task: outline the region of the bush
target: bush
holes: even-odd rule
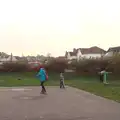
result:
[[[28,64],[26,63],[18,63],[20,62],[16,63],[8,62],[9,63],[4,63],[3,65],[4,71],[9,72],[20,72],[27,71],[28,67]]]
[[[100,71],[105,68],[108,71],[113,72],[113,74],[120,74],[120,56],[115,56],[109,59],[88,59],[80,60],[79,62],[75,60],[74,60],[70,63],[68,65],[68,61],[66,59],[62,58],[49,58],[49,59],[45,65],[40,65],[40,64],[36,66],[33,64],[27,65],[29,64],[24,62],[10,63],[5,63],[4,62],[3,67],[0,68],[0,71],[5,71],[18,72],[22,71],[20,72],[27,71],[35,71],[37,72],[41,67],[45,67],[48,72],[64,72],[65,69],[73,69],[77,72],[75,73],[84,74],[95,74],[99,72]]]
[[[109,61],[109,63],[107,67],[106,67],[108,71],[110,71],[114,73],[115,74],[120,74],[120,56],[116,56],[112,57]]]
[[[64,72],[64,71],[67,67],[68,65],[66,60],[65,59],[55,58],[57,59],[53,59],[49,61],[48,62],[45,66],[46,70],[49,71],[60,72]]]
[[[85,59],[83,60],[78,61],[80,62],[75,61],[71,63],[72,65],[75,69],[77,73],[79,73],[84,74],[82,73],[90,74],[94,74],[98,73],[101,69],[106,68],[107,64],[108,66],[108,61],[106,60],[98,59],[100,60],[96,59]]]
[[[120,56],[114,56],[114,57],[106,59],[87,59],[81,60],[78,62],[74,60],[69,66],[73,66],[71,67],[75,68],[76,72],[80,74],[84,74],[82,73],[89,74],[95,74],[104,69],[106,69],[106,71],[111,72],[113,73],[111,74],[120,74]]]

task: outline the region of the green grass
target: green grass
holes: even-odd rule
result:
[[[74,87],[87,91],[99,96],[100,96],[110,99],[120,102],[120,86],[109,85],[105,85],[101,83],[97,82],[93,81],[95,82],[89,81],[84,81],[80,80],[82,81],[75,80],[70,82],[69,80],[68,85],[69,85],[73,87]]]
[[[37,73],[26,72],[28,73],[0,73],[0,87],[7,87],[22,86],[38,86],[40,85],[40,81],[37,79],[36,74]],[[46,85],[50,85],[51,87],[51,85],[56,86],[54,85],[59,85],[59,76],[56,74],[53,75],[53,74],[49,76],[49,79],[47,83],[46,81]],[[17,80],[20,78],[22,80]]]
[[[109,76],[109,81],[110,85],[105,85],[99,82],[99,77],[95,76],[78,76],[71,74],[65,74],[65,84],[70,86],[78,88],[92,93],[107,98],[120,102],[120,82],[119,77],[117,77]],[[39,80],[35,77],[36,73],[0,73],[0,86],[3,87],[23,86],[39,86],[40,84]],[[58,86],[59,84],[59,74],[54,74],[50,73],[48,82],[46,82],[46,85],[51,86]],[[18,78],[20,78],[23,80],[18,80]]]

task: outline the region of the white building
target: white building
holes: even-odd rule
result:
[[[14,57],[11,53],[11,55],[7,57],[3,57],[1,58],[0,56],[0,64],[3,64],[5,62],[17,62],[18,61],[15,56]]]
[[[100,48],[95,46],[96,47],[87,48],[83,48],[73,49],[73,52],[66,52],[66,54],[65,55],[68,60],[77,59],[77,60],[84,59],[94,59],[102,57],[105,53],[106,51]]]
[[[106,53],[104,57],[112,57],[112,56],[120,54],[120,46],[116,47],[110,47]]]

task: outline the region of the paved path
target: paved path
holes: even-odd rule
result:
[[[15,89],[9,88],[0,88],[0,120],[120,120],[120,104],[100,97],[95,96],[83,91],[73,88],[69,87],[65,90],[60,90],[59,88],[55,87],[48,87],[48,95],[40,95],[39,92],[39,87],[28,87],[23,89],[19,88]]]

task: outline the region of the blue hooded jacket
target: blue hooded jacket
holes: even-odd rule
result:
[[[40,80],[42,82],[46,80],[46,73],[44,69],[45,68],[41,68],[37,75],[37,76]]]

